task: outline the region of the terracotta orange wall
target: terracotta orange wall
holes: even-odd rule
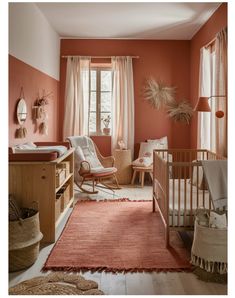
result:
[[[190,100],[190,41],[129,40],[97,40],[61,39],[61,55],[112,55],[136,55],[140,57],[139,59],[133,59],[134,84],[135,104],[135,147],[137,152],[139,143],[149,138],[159,138],[167,135],[169,140],[169,146],[175,148],[190,148],[190,125],[176,123],[169,119],[165,111],[153,109],[143,98],[142,94],[142,90],[145,79],[151,76],[158,80],[161,80],[170,86],[177,86],[176,100],[186,99]],[[63,121],[64,100],[66,65],[66,59],[61,59],[60,86],[60,125]],[[62,126],[60,132],[60,138],[62,138]],[[100,142],[100,147],[102,151],[102,145]]]
[[[223,3],[201,29],[196,34],[191,41],[191,50],[190,65],[191,69],[190,78],[190,92],[191,102],[194,108],[196,104],[198,99],[199,83],[199,73],[200,53],[200,49],[214,38],[217,33],[222,29],[227,26],[227,3]],[[191,148],[197,148],[197,114],[194,114],[191,124]]]
[[[58,141],[58,126],[59,124],[58,113],[59,83],[60,82],[36,69],[16,58],[10,55],[9,56],[9,146],[22,143],[29,141]],[[43,88],[46,93],[52,92],[54,96],[50,99],[50,103],[46,107],[48,114],[48,125],[49,131],[48,136],[41,135],[36,128],[37,128],[32,118],[32,107],[37,97],[38,93],[42,94]],[[21,87],[24,89],[24,94],[27,105],[28,113],[25,125],[27,132],[27,137],[23,139],[15,139],[15,130],[19,127],[16,116],[16,105],[19,99]]]
[[[111,136],[91,136],[92,140],[94,141],[98,148],[100,152],[103,156],[110,156],[111,154]]]

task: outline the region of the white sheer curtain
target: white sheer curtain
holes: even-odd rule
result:
[[[69,136],[84,135],[88,135],[89,123],[89,103],[90,71],[90,57],[68,57],[67,60],[66,85],[65,90],[65,112],[64,117],[63,136],[65,140]]]
[[[203,48],[202,48],[200,52],[200,56],[199,85],[199,97],[203,96],[208,97],[211,95],[212,76],[211,65],[211,54],[209,49]],[[204,113],[199,112],[198,115],[198,132],[197,141],[198,145],[197,147],[201,149],[211,149],[212,138],[211,133],[211,113],[203,112]]]
[[[222,96],[227,94],[226,90],[227,86],[227,30],[225,28],[217,34],[215,44],[215,51],[211,51],[211,49],[201,48],[200,65],[199,90],[199,96],[214,96],[209,101],[211,108],[211,113],[201,112],[203,113],[198,113],[198,148],[209,149],[223,156],[227,156],[227,98],[215,96]],[[219,110],[222,110],[226,115],[222,118],[217,118],[214,113]]]
[[[132,155],[134,150],[134,92],[133,81],[132,58],[130,57],[112,57],[113,81],[112,104],[112,149],[118,148],[118,141],[123,140],[127,146],[128,149],[131,149]]]
[[[224,29],[218,33],[216,37],[215,48],[215,95],[227,95],[227,29]],[[216,122],[216,152],[221,155],[227,156],[227,97],[223,98],[220,98],[216,101],[217,109],[224,111],[225,115],[224,117],[219,119]]]

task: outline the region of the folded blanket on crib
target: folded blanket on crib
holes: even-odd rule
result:
[[[219,208],[220,209],[226,208],[227,211],[227,160],[204,160],[202,161],[201,161],[206,180],[207,180],[209,191],[211,195],[215,209]]]
[[[13,154],[14,153],[46,153],[57,152],[58,156],[60,156],[64,154],[67,150],[67,148],[66,147],[61,145],[53,146],[37,146],[33,143],[26,143],[24,144],[19,145],[12,147]]]

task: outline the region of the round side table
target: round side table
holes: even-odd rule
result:
[[[130,184],[132,175],[132,169],[131,162],[132,164],[131,154],[131,150],[129,149],[124,150],[116,149],[115,148],[114,155],[115,161],[114,165],[117,169],[117,174],[116,174],[118,181],[119,184]]]

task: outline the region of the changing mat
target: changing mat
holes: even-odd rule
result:
[[[24,143],[26,144],[17,145],[12,147],[12,152],[15,153],[47,153],[56,152],[58,157],[63,155],[67,150],[67,147],[62,145],[48,146],[38,146],[33,143]]]

